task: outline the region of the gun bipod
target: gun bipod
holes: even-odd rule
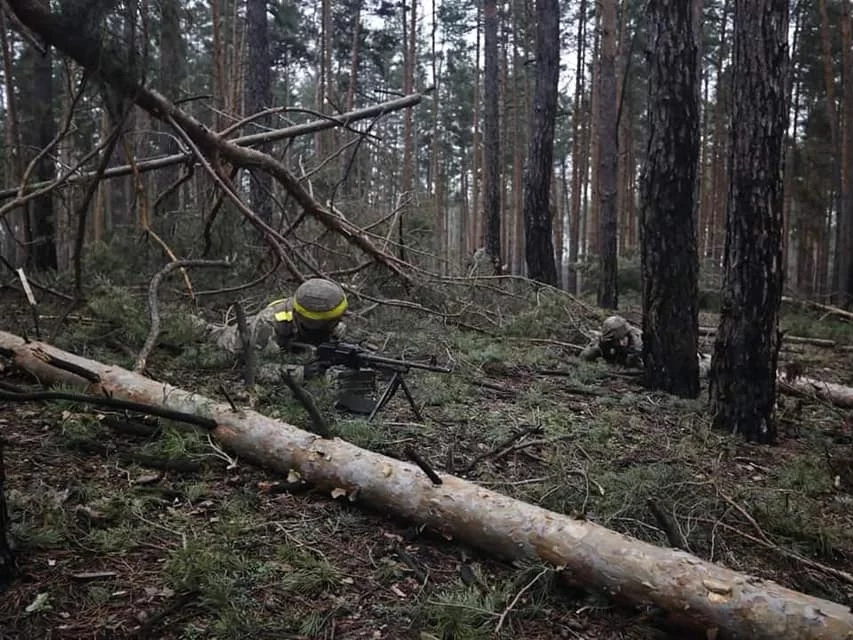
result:
[[[376,404],[366,420],[371,421],[375,416],[393,397],[401,387],[416,417],[419,421],[423,422],[423,417],[414,399],[406,382],[402,371],[395,370],[388,384],[378,399]]]

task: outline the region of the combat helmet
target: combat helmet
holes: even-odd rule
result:
[[[327,330],[333,328],[337,325],[347,308],[348,304],[346,296],[342,288],[335,282],[321,278],[312,278],[304,282],[296,289],[293,299],[294,318],[301,327],[308,330]]]
[[[602,340],[609,342],[619,342],[628,336],[629,328],[627,320],[621,316],[614,315],[605,319],[602,325]]]

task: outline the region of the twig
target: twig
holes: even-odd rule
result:
[[[35,335],[37,340],[42,340],[39,323],[39,318],[37,302],[34,296],[24,269],[19,267],[16,272],[20,281],[32,313],[33,318]]]
[[[495,630],[495,635],[499,632],[503,625],[508,615],[518,602],[523,594],[527,591],[543,576],[551,570],[547,567],[545,567],[527,584],[520,590],[509,604],[500,615]]]
[[[222,393],[226,399],[230,406],[232,411],[236,413],[240,411],[225,387],[224,384],[220,383],[219,389]]]
[[[31,286],[39,290],[64,300],[70,301],[74,301],[75,297],[50,287],[41,284],[37,282],[30,277],[29,280]],[[2,264],[10,271],[14,274],[16,270],[8,261],[4,256],[0,255],[0,264]]]
[[[853,575],[847,572],[824,564],[798,554],[770,541],[743,531],[732,525],[725,523],[720,520],[713,520],[709,518],[697,518],[697,521],[702,521],[735,533],[748,540],[798,562],[803,565],[832,576],[848,584],[853,585]]]
[[[37,347],[32,350],[32,355],[42,361],[49,365],[76,375],[94,384],[100,383],[101,379],[97,374],[79,365],[72,363],[51,355],[42,349]]]
[[[151,637],[150,634],[168,617],[194,602],[201,594],[197,591],[190,591],[175,596],[165,605],[154,613],[146,617],[140,626],[132,630],[129,634],[130,637]]]
[[[13,385],[2,383],[0,387],[0,399],[10,401],[37,401],[60,400],[133,411],[195,425],[211,430],[216,428],[218,424],[214,420],[182,412],[165,409],[152,405],[112,398],[92,395],[50,391],[29,392],[24,390],[15,390]]]
[[[404,449],[404,453],[409,460],[416,463],[427,476],[434,485],[442,485],[442,480],[431,467],[426,460],[423,459],[409,444]]]
[[[329,438],[331,434],[327,425],[315,403],[312,397],[303,387],[296,383],[292,376],[286,370],[282,370],[282,378],[294,396],[301,404],[308,414],[311,420],[313,427],[312,431],[316,434],[323,438]]]
[[[648,498],[646,502],[647,506],[651,512],[658,526],[664,533],[671,547],[688,551],[690,551],[688,544],[681,533],[663,512],[652,498]]]
[[[254,333],[250,331],[243,306],[238,300],[234,304],[238,329],[241,341],[242,349],[242,357],[244,370],[243,374],[245,385],[250,388],[254,385],[255,377],[255,359],[256,354],[255,350]]]
[[[295,137],[339,126],[345,126],[349,123],[389,113],[418,104],[422,99],[422,94],[412,94],[402,98],[337,116],[324,115],[323,120],[295,125],[286,128],[229,139],[228,143],[246,147]],[[143,160],[137,163],[137,171],[144,172],[164,168],[169,166],[193,161],[194,155],[191,151],[152,159]],[[72,184],[90,179],[93,174],[89,173],[73,175],[79,167],[84,165],[89,156],[80,161],[77,167],[58,180],[30,184],[28,189],[39,189],[56,186],[60,181]],[[129,175],[135,172],[131,164],[108,168],[102,177],[107,179]],[[18,194],[18,188],[0,190],[0,202]],[[236,126],[242,126],[246,121],[241,121],[218,134],[223,136]],[[5,0],[0,0],[0,4],[5,4]],[[263,115],[255,114],[252,118]]]
[[[542,427],[537,425],[525,428],[514,433],[507,438],[496,447],[475,457],[462,471],[462,475],[466,475],[472,471],[479,463],[488,458],[502,452],[507,448],[526,436],[536,433],[542,433]]]
[[[197,300],[200,296],[233,293],[254,287],[268,278],[277,270],[281,263],[280,257],[276,254],[274,254],[275,261],[272,267],[266,272],[262,274],[255,279],[244,284],[212,290],[195,291],[195,297]]]
[[[231,267],[228,261],[192,259],[172,261],[155,274],[149,286],[148,297],[148,306],[151,326],[145,342],[137,357],[134,367],[134,372],[141,373],[146,365],[146,361],[154,347],[159,336],[161,319],[159,313],[158,292],[160,284],[164,277],[177,268],[192,267]]]

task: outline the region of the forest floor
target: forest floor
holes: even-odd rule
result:
[[[536,565],[510,565],[394,518],[323,494],[278,492],[274,475],[216,451],[205,436],[173,424],[147,425],[120,413],[56,403],[0,404],[0,434],[6,441],[6,487],[21,574],[0,597],[0,639],[101,638],[401,638],[472,640],[487,638],[649,639],[670,637],[657,624],[655,611],[626,608],[591,592],[567,589],[553,572]],[[523,313],[513,313],[493,335],[453,328],[436,317],[381,307],[351,321],[351,329],[394,356],[452,358],[457,369],[451,375],[413,371],[407,379],[427,418],[418,424],[401,393],[372,424],[332,410],[326,388],[309,385],[340,438],[396,458],[410,444],[436,467],[545,508],[579,516],[661,546],[670,545],[655,511],[677,526],[691,553],[817,596],[853,604],[853,587],[827,570],[853,564],[853,487],[839,466],[853,458],[849,413],[815,400],[780,397],[781,441],[775,446],[753,445],[709,428],[706,388],[698,400],[682,400],[645,390],[629,371],[578,360],[569,344],[584,345],[595,321],[565,301],[533,304]],[[286,389],[259,386],[251,395],[243,392],[239,367],[191,335],[185,323],[169,324],[147,368],[150,376],[223,401],[222,384],[238,402],[252,401],[258,411],[307,428],[308,418]],[[41,327],[50,343],[87,357],[130,367],[147,331],[143,285],[138,292],[112,290],[58,322],[67,302],[44,299]],[[853,351],[786,344],[780,358],[801,363],[808,376],[853,386]],[[853,325],[788,308],[782,324],[790,333],[853,343]],[[0,330],[33,335],[31,314],[19,289],[0,288]],[[3,382],[27,386],[29,378],[8,366],[0,374]],[[700,325],[716,326],[714,314],[703,313]],[[637,319],[637,307],[624,312]]]

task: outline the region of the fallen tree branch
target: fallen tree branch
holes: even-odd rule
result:
[[[423,96],[416,93],[372,106],[345,113],[338,116],[327,116],[322,119],[256,134],[248,135],[230,139],[229,143],[240,146],[249,147],[296,137],[336,127],[344,126],[357,121],[377,117],[416,105],[422,101]],[[142,173],[192,161],[195,155],[189,152],[143,160],[136,163],[136,171]],[[99,174],[97,171],[73,175],[64,180],[64,184],[73,184],[87,181],[93,178],[104,179],[122,177],[135,173],[133,165],[129,164],[109,168]],[[0,190],[0,201],[19,196],[19,187]],[[27,190],[34,190],[57,185],[54,180],[27,184]],[[219,135],[226,135],[232,127],[228,128]],[[280,111],[280,108],[268,111]]]
[[[831,348],[838,346],[836,341],[828,339],[811,337],[799,336],[783,334],[782,341],[794,344],[804,344],[812,346]],[[708,336],[716,335],[717,331],[717,327],[699,327],[699,335]]]
[[[712,634],[722,632],[753,640],[836,640],[853,636],[853,613],[848,606],[800,593],[775,583],[715,565],[683,551],[662,548],[615,532],[587,520],[578,520],[509,497],[448,474],[442,474],[442,485],[434,485],[416,465],[365,450],[337,438],[324,439],[248,409],[236,415],[226,404],[149,379],[122,368],[79,357],[44,344],[28,343],[18,336],[0,331],[0,346],[14,354],[14,364],[54,383],[80,382],[34,356],[35,347],[99,373],[101,391],[116,396],[205,416],[219,424],[211,433],[224,449],[247,461],[285,475],[293,471],[319,491],[330,492],[400,516],[507,559],[525,559],[543,562],[568,570],[573,579],[638,604],[652,604],[685,617],[696,627]]]
[[[47,42],[73,59],[154,117],[164,122],[173,121],[207,156],[224,159],[235,167],[246,169],[261,169],[274,178],[304,210],[321,224],[370,256],[407,284],[413,284],[411,276],[402,269],[409,268],[408,263],[378,248],[365,231],[345,218],[340,212],[332,211],[317,201],[293,174],[280,162],[269,154],[235,144],[221,137],[156,91],[139,84],[121,65],[122,56],[112,47],[86,35],[68,18],[52,11],[49,7],[35,0],[7,0],[22,23],[40,35]]]
[[[3,383],[0,389],[0,399],[13,402],[46,401],[60,400],[136,412],[194,425],[210,430],[216,428],[216,422],[212,420],[192,414],[167,409],[151,404],[130,401],[103,396],[54,391],[39,391],[31,392]]]
[[[853,387],[827,382],[812,378],[804,377],[789,378],[781,370],[777,377],[778,388],[785,393],[802,397],[817,398],[831,403],[836,406],[848,408],[853,408]]]
[[[159,336],[161,320],[159,310],[158,293],[161,282],[172,271],[178,268],[193,267],[232,267],[227,261],[220,261],[196,259],[188,260],[178,260],[169,263],[154,275],[150,283],[148,294],[148,305],[150,321],[150,328],[144,344],[136,359],[134,370],[140,372],[144,370],[148,358],[154,347]]]
[[[817,310],[825,312],[826,314],[839,316],[848,320],[853,320],[853,312],[849,311],[833,306],[823,304],[807,300],[799,300],[786,296],[782,296],[782,301],[790,304],[810,307]]]

